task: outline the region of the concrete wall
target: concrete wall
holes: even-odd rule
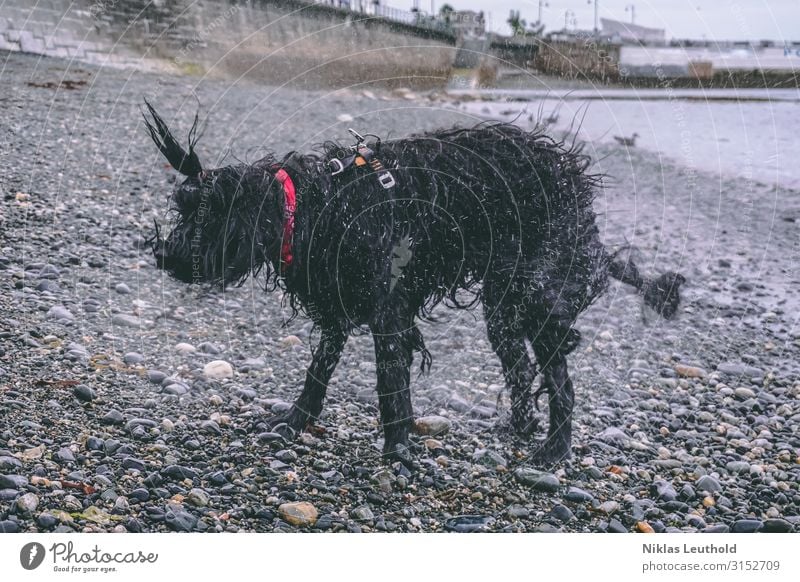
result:
[[[683,67],[688,70],[689,62],[711,62],[715,71],[749,71],[758,70],[795,72],[800,70],[800,49],[777,47],[691,47],[663,47],[623,46],[621,50],[620,62],[630,68],[635,67],[649,66],[654,63]]]
[[[455,39],[447,35],[373,17],[344,12],[327,6],[301,3],[294,0],[105,0],[4,0],[0,5],[0,49],[41,54],[125,67],[131,66],[195,74],[237,78],[241,76],[270,84],[289,83],[300,87],[339,86],[373,81],[392,86],[441,87],[447,82],[455,52]]]
[[[494,55],[498,57],[504,67],[517,67],[521,69],[529,69],[535,66],[536,58],[539,48],[539,40],[532,37],[501,37],[493,36],[491,40],[491,50]]]
[[[585,78],[612,81],[619,78],[619,45],[609,45],[597,44],[591,39],[587,38],[581,41],[572,42],[558,41],[541,41],[535,59],[536,68],[542,73],[562,76],[566,78]]]

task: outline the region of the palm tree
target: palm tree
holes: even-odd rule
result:
[[[450,21],[450,17],[456,10],[449,4],[446,3],[441,6],[439,12],[439,17],[447,23],[451,22]]]
[[[527,24],[525,20],[521,18],[519,10],[511,10],[509,17],[507,20],[508,25],[512,28],[512,35],[516,36],[525,34]]]

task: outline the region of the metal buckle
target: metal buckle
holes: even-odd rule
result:
[[[365,138],[355,130],[351,128],[348,128],[348,132],[356,139],[357,143],[357,145],[359,145],[365,142]]]
[[[341,160],[338,158],[331,158],[328,162],[329,165],[332,165],[336,168],[331,173],[332,176],[338,175],[344,171],[345,167]]]
[[[384,189],[389,189],[395,186],[396,184],[393,176],[390,172],[386,171],[378,175],[378,180],[381,185]]]

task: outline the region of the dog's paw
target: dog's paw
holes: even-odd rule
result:
[[[412,472],[418,471],[420,467],[415,455],[412,451],[408,443],[397,442],[384,447],[383,456],[386,461],[390,463],[399,462],[407,469]]]
[[[529,439],[536,435],[539,431],[539,420],[532,414],[523,419],[517,419],[511,423],[515,435],[523,439]]]
[[[511,413],[504,413],[498,420],[495,425],[496,429],[500,434],[518,438],[524,441],[530,441],[535,435],[539,433],[540,423],[540,419],[533,413],[529,414],[525,419],[513,419]]]
[[[530,460],[534,465],[545,468],[551,467],[566,459],[570,458],[571,454],[571,450],[569,446],[564,447],[555,446],[547,443],[543,443],[530,455]]]
[[[305,429],[310,421],[310,416],[292,407],[289,411],[271,417],[260,423],[265,431],[275,432],[281,435],[285,440],[293,440],[299,432]]]

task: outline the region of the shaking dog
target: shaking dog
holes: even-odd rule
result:
[[[684,276],[670,271],[652,280],[641,276],[633,263],[607,251],[601,242],[592,205],[601,178],[588,172],[590,161],[579,149],[548,137],[543,130],[526,131],[511,124],[488,122],[469,128],[448,129],[387,141],[357,137],[356,145],[345,148],[331,141],[309,154],[295,153],[211,169],[203,167],[195,150],[197,118],[189,136],[188,151],[177,142],[160,115],[147,103],[146,122],[152,138],[172,167],[186,177],[171,196],[172,223],[166,238],[157,233],[151,242],[157,266],[184,283],[236,284],[261,273],[271,284],[282,288],[294,313],[310,317],[320,334],[301,393],[289,411],[264,422],[265,427],[288,435],[304,429],[321,414],[328,382],[351,332],[366,329],[374,338],[379,406],[386,458],[414,463],[408,438],[413,426],[410,373],[415,352],[425,369],[432,361],[416,322],[442,303],[459,309],[482,305],[491,346],[499,358],[511,400],[511,425],[520,436],[533,437],[533,406],[540,393],[548,395],[549,423],[547,435],[536,449],[534,461],[548,465],[570,456],[574,392],[566,361],[581,339],[574,327],[577,317],[604,292],[611,276],[637,288],[647,305],[668,319],[677,312]],[[538,374],[541,386],[532,390]]]

